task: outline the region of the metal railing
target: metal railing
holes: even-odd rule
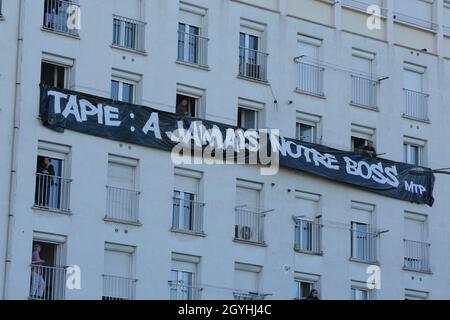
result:
[[[203,233],[203,209],[205,204],[200,202],[174,197],[173,200],[173,210],[172,229],[177,230],[189,231],[197,233]]]
[[[74,18],[70,16],[74,6],[78,8],[80,7],[72,1],[68,0],[45,0],[44,7],[43,28],[51,31],[65,33],[76,36],[78,36],[78,31],[75,27],[71,27],[70,19]]]
[[[132,222],[138,223],[139,219],[139,202],[140,192],[138,191],[130,190],[108,186],[107,187],[107,198],[106,213],[106,217],[111,219]]]
[[[380,1],[368,1],[372,3],[370,3],[361,1],[351,0],[343,0],[342,4],[344,7],[348,7],[362,12],[367,13],[368,8],[373,5],[376,5],[380,7],[381,11],[380,13],[382,17],[386,17],[387,15],[387,10],[386,8],[382,8]]]
[[[208,67],[207,55],[208,57],[208,44],[209,40],[208,38],[193,34],[180,31],[178,31],[178,61],[180,61],[204,67]]]
[[[407,15],[402,13],[396,12],[394,12],[394,20],[395,20],[412,25],[422,28],[428,29],[433,31],[437,31],[438,29],[438,24],[435,23],[431,21],[425,20]]]
[[[250,292],[233,292],[234,300],[242,300],[246,301],[255,300],[265,300],[265,299],[267,295],[263,294],[256,293]]]
[[[178,282],[169,281],[170,291],[170,300],[200,300],[201,290],[202,292],[203,288],[195,286],[186,285],[182,283]]]
[[[429,120],[428,115],[428,101],[429,95],[424,93],[406,89],[403,89],[404,93],[405,115],[414,118],[421,120],[425,120],[425,121]]]
[[[40,264],[31,264],[31,269],[30,290],[29,299],[34,300],[65,300],[66,273],[66,268],[60,267],[44,266]]]
[[[377,89],[378,81],[364,77],[359,76],[355,75],[351,75],[352,81],[352,96],[351,103],[357,105],[364,106],[372,108],[377,108]]]
[[[73,180],[62,177],[36,173],[35,201],[34,206],[40,208],[50,210],[62,211],[66,212],[70,212],[70,185]]]
[[[324,91],[323,87],[324,81],[324,74],[325,68],[317,65],[301,62],[299,62],[299,80],[297,90],[301,92],[308,93],[319,96],[324,96]]]
[[[260,81],[267,81],[267,64],[268,54],[264,52],[259,51],[243,47],[239,47],[239,74],[240,76]]]
[[[422,272],[431,272],[429,260],[429,250],[431,245],[427,243],[409,240],[404,240],[405,249],[404,266],[405,269],[410,270]]]
[[[103,275],[103,291],[102,300],[134,300],[135,298],[136,287],[137,279],[107,275]]]
[[[265,214],[258,209],[249,208],[245,207],[236,207],[235,210],[235,219],[236,223],[235,228],[235,239],[244,241],[257,243],[264,244],[264,222]]]
[[[116,15],[113,15],[113,45],[129,49],[138,51],[143,52],[145,51],[145,29],[146,23],[141,21],[120,16]]]
[[[357,260],[368,262],[377,262],[376,247],[377,245],[378,233],[361,231],[354,229],[350,229],[351,237],[351,258]]]
[[[321,254],[322,230],[322,224],[316,222],[298,219],[295,219],[295,235],[294,250],[301,252],[315,254]]]

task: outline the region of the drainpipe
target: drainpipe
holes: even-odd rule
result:
[[[18,0],[18,7],[17,38],[16,59],[15,63],[16,67],[15,74],[15,85],[13,113],[13,125],[11,147],[11,159],[9,191],[8,213],[7,222],[6,245],[5,264],[3,284],[4,284],[2,293],[3,299],[8,299],[8,288],[10,275],[10,271],[12,259],[12,247],[14,226],[15,210],[15,200],[17,184],[18,143],[19,139],[20,127],[21,90],[22,61],[24,16],[24,8],[25,0]]]

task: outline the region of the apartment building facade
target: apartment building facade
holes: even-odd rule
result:
[[[0,285],[3,299],[102,299],[106,300],[129,299],[302,299],[315,287],[323,299],[450,299],[448,217],[450,181],[446,177],[436,176],[433,207],[398,200],[282,167],[276,176],[262,176],[257,165],[174,165],[169,152],[66,130],[61,134],[44,127],[40,117],[40,84],[152,108],[189,117],[196,117],[248,129],[280,129],[281,135],[346,151],[358,152],[372,142],[381,158],[434,168],[448,167],[450,148],[446,143],[450,78],[450,2],[442,0],[367,0],[334,2],[323,0],[142,0],[122,1],[0,0],[0,193]],[[381,289],[367,288],[367,278],[380,268]],[[81,276],[71,285],[66,282],[75,274]]]

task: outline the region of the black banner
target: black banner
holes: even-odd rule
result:
[[[185,117],[143,106],[134,105],[77,92],[41,86],[40,114],[43,124],[47,127],[58,132],[62,132],[67,129],[104,138],[155,148],[185,155],[188,147],[192,147],[191,154],[198,155],[197,151],[203,152],[202,157],[206,158],[205,153],[216,160],[228,159],[226,154],[232,148],[232,161],[239,163],[260,164],[264,167],[274,167],[278,164],[283,167],[301,171],[358,187],[373,192],[401,200],[432,206],[434,200],[432,195],[434,183],[434,175],[430,169],[373,157],[366,153],[347,152],[279,136],[275,130],[247,130],[207,120]]]

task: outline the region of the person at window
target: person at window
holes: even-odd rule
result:
[[[312,289],[310,293],[305,300],[320,300],[318,294],[318,290],[316,289]]]
[[[372,158],[372,157],[376,157],[377,155],[376,151],[373,145],[373,143],[372,141],[368,141],[368,143],[361,149],[364,154],[366,154]]]
[[[32,259],[32,268],[30,294],[32,298],[38,299],[42,299],[44,295],[46,283],[43,277],[43,269],[42,265],[46,262],[40,257],[41,247],[38,243],[33,246]]]
[[[188,116],[189,112],[189,102],[187,98],[182,98],[180,102],[177,104],[176,109],[176,114],[183,116]]]
[[[35,202],[37,206],[43,207],[47,207],[49,206],[51,187],[53,183],[53,176],[55,175],[55,171],[53,166],[49,157],[38,157],[38,164],[36,182],[36,187]]]

